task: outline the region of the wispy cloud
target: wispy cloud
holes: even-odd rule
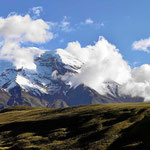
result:
[[[67,34],[71,32],[75,32],[74,31],[78,32],[79,29],[82,29],[87,26],[87,28],[90,27],[92,29],[96,30],[101,28],[105,26],[104,22],[102,22],[94,21],[93,19],[89,18],[85,19],[83,22],[79,22],[75,24],[74,25],[71,21],[71,18],[68,16],[64,16],[61,20],[56,22],[49,21],[46,23],[50,26],[54,36],[52,37],[55,39],[59,37],[60,39],[59,39],[59,43],[63,43],[64,41],[65,40],[61,40],[61,38],[59,35],[61,35],[61,33],[67,33]]]
[[[43,7],[41,6],[36,6],[38,7],[34,7],[29,10],[29,14],[30,13],[32,12],[34,16],[34,18],[40,17],[41,12],[43,12]]]
[[[98,29],[104,27],[105,26],[104,22],[102,22],[96,21],[90,18],[87,18],[85,21],[81,22],[78,24],[75,25],[79,27],[77,28],[83,27],[81,26],[86,26],[91,25],[89,26],[95,29]]]
[[[150,53],[150,50],[148,49],[150,46],[150,37],[146,39],[142,39],[138,41],[134,41],[132,45],[132,48],[135,50],[146,51],[144,52]]]
[[[95,22],[90,18],[89,18],[85,20],[85,24],[93,24]]]
[[[60,27],[62,31],[66,32],[70,32],[74,30],[71,26],[69,20],[67,16],[66,17],[65,15],[63,19],[59,25],[59,27]]]
[[[63,20],[61,22],[61,26],[64,27],[71,25],[70,24],[69,20],[68,22],[67,20],[68,20],[67,16],[64,16]]]
[[[17,15],[17,13],[15,12],[11,12],[7,15],[9,16],[7,17]]]
[[[50,21],[46,23],[49,24],[53,29],[53,31],[60,32],[71,32],[75,30],[74,26],[70,24],[72,23],[69,21],[69,17],[65,16],[64,16],[62,20],[58,22],[52,22]]]

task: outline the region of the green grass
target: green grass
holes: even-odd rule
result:
[[[150,127],[150,103],[141,103],[129,104],[125,104],[102,104],[81,106],[56,109],[44,108],[35,108],[24,106],[17,106],[4,109],[0,111],[0,150],[6,149],[15,150],[19,149],[26,150],[70,150],[68,149],[78,150],[133,150],[137,149],[142,150],[150,150],[150,137],[149,133]]]

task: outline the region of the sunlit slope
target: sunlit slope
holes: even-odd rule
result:
[[[47,150],[67,150],[71,149],[78,150],[82,149],[99,150],[126,150],[139,149],[150,150],[150,136],[149,132],[150,128],[150,103],[136,103],[134,104],[106,104],[90,105],[57,109],[43,108],[35,108],[22,106],[12,107],[5,109],[1,110],[0,115],[0,149],[17,149],[36,150],[40,149]]]

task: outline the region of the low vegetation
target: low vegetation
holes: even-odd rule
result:
[[[4,109],[0,111],[0,150],[15,150],[19,149],[24,150],[80,150],[133,150],[137,149],[142,150],[150,150],[150,137],[149,133],[150,127],[150,103],[133,103],[131,104],[106,104],[90,105],[74,107],[62,108],[58,109],[48,108],[35,108],[24,106],[17,106]]]

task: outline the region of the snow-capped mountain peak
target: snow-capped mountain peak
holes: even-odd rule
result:
[[[21,92],[29,93],[28,98],[30,97],[30,102],[25,100],[26,104],[33,104],[34,96],[40,100],[35,102],[34,101],[34,106],[45,106],[47,107],[55,105],[54,101],[59,102],[56,100],[63,100],[64,106],[70,105],[94,103],[108,102],[115,101],[113,102],[119,101],[119,102],[128,100],[127,97],[122,97],[119,93],[119,89],[120,85],[113,81],[105,82],[104,85],[105,91],[105,95],[102,96],[101,94],[94,90],[90,87],[82,86],[82,84],[76,87],[72,88],[72,86],[70,78],[73,77],[81,71],[82,65],[85,64],[66,51],[59,49],[55,51],[45,51],[41,56],[35,57],[34,62],[36,66],[36,70],[30,70],[26,68],[14,69],[15,68],[6,69],[0,76],[0,90],[7,91],[5,92],[12,94],[10,98],[7,105],[9,106],[17,104],[22,104],[23,99],[21,96]],[[52,102],[52,104],[49,103]]]
[[[50,94],[59,93],[62,88],[62,83],[63,84],[65,84],[63,86],[67,86],[67,83],[63,82],[60,78],[65,75],[65,73],[73,75],[73,74],[78,72],[81,67],[83,63],[78,60],[73,56],[67,52],[60,49],[59,49],[55,51],[45,51],[40,57],[36,57],[34,61],[36,65],[36,70],[30,70],[22,68],[18,69],[8,69],[1,74],[0,77],[0,88],[4,88],[7,92],[8,91],[18,85],[23,89],[23,90],[28,91],[35,95],[39,95],[42,93],[46,94]]]

